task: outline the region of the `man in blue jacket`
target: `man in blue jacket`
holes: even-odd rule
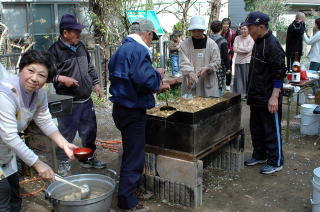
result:
[[[118,206],[120,210],[125,211],[141,211],[139,212],[149,211],[149,208],[138,203],[137,195],[136,194],[144,166],[145,149],[146,110],[155,106],[155,99],[152,93],[161,92],[170,88],[169,84],[161,82],[164,73],[163,69],[155,69],[152,67],[150,47],[152,40],[158,38],[154,31],[154,25],[148,19],[140,18],[135,21],[131,27],[131,34],[124,39],[123,43],[111,57],[108,67],[109,68],[110,90],[111,95],[110,101],[114,103],[113,108],[113,118],[117,128],[121,131],[123,146],[123,154],[120,174],[120,178],[118,196]]]
[[[283,168],[283,157],[281,133],[281,114],[282,110],[281,101],[282,103],[281,91],[283,79],[286,75],[285,58],[285,53],[277,39],[268,28],[269,17],[265,14],[260,12],[251,12],[248,16],[244,25],[247,25],[251,36],[255,40],[255,44],[253,48],[249,74],[249,83],[248,88],[247,103],[250,107],[250,126],[253,148],[253,153],[251,158],[245,161],[245,165],[250,166],[263,163],[267,163],[259,171],[263,174],[270,174],[279,171]]]

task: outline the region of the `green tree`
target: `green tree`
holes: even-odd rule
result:
[[[254,5],[257,0],[244,0],[245,4],[245,10],[248,11],[253,11],[254,9]]]
[[[245,0],[246,5],[245,8],[248,11],[260,11],[268,15],[269,15],[270,19],[269,25],[272,30],[277,31],[281,31],[285,30],[287,26],[286,26],[284,17],[282,15],[286,14],[290,7],[286,4],[287,0]]]

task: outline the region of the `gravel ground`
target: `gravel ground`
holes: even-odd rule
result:
[[[189,211],[240,212],[271,212],[294,211],[298,212],[311,211],[311,207],[310,200],[312,192],[312,170],[319,166],[319,157],[320,143],[316,142],[317,136],[304,136],[300,135],[300,120],[293,118],[290,124],[290,129],[291,133],[289,143],[283,144],[285,159],[284,170],[271,175],[263,175],[259,174],[259,170],[260,166],[247,167],[240,173],[233,173],[216,170],[209,168],[205,169],[203,177],[204,181],[203,204],[199,209],[193,210],[158,200],[152,200],[145,202],[154,211],[178,211]],[[106,103],[105,107],[96,109],[98,124],[98,138],[105,140],[110,140],[121,139],[120,133],[115,127],[111,116],[112,106],[110,103]],[[24,198],[22,211],[39,212],[51,210],[51,206],[41,193],[35,197]],[[108,163],[111,168],[119,171],[119,166],[121,157],[121,153],[110,152],[109,150],[99,147],[97,151],[97,157]],[[245,145],[245,151],[246,157],[249,157],[252,151],[250,134],[248,126],[249,118],[249,108],[242,102],[242,124],[245,129],[246,138]],[[85,173],[104,173],[106,170],[90,170],[79,167],[78,162],[72,161],[72,174]],[[284,128],[286,123],[283,119],[282,123],[283,127],[282,134],[285,139],[285,133]],[[116,205],[116,198],[114,198],[112,211],[115,211]],[[286,115],[284,110],[283,118]]]

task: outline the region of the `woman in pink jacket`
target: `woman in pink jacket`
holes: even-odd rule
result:
[[[237,53],[235,60],[235,74],[233,86],[233,92],[238,93],[239,93],[245,96],[246,94],[248,80],[249,66],[251,57],[251,53],[254,45],[254,41],[251,37],[248,32],[248,28],[245,26],[241,26],[240,30],[241,34],[242,35],[238,35],[235,39],[233,48],[235,53]]]

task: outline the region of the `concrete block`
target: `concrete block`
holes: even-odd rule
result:
[[[187,207],[191,207],[191,187],[187,185],[185,188],[185,206]]]
[[[163,200],[165,196],[165,179],[164,178],[160,178],[159,189],[160,197],[159,198]]]
[[[175,182],[174,185],[174,203],[179,204],[180,198],[180,187],[179,183]]]
[[[154,175],[155,177],[156,173],[156,168],[155,170],[156,164],[156,155],[152,153],[145,153],[145,160],[144,173],[150,175]]]
[[[221,148],[217,151],[210,154],[203,160],[206,161],[205,165],[210,166],[214,168],[219,169],[230,171],[240,172],[244,167],[244,160],[243,143],[242,145],[243,139],[243,135],[239,135],[239,136]]]
[[[190,198],[191,196],[190,201],[191,199],[190,203],[190,207],[195,209],[201,206],[202,204],[202,184],[198,185],[194,187],[191,187]]]
[[[156,166],[156,171],[158,175],[162,178],[165,178],[175,182],[181,183],[189,185],[197,185],[201,183],[202,183],[203,167],[203,163],[201,160],[193,161],[188,161],[161,155],[157,155]]]
[[[160,177],[156,176],[155,177],[155,186],[154,193],[157,198],[160,198]]]
[[[185,196],[186,198],[185,192],[186,188],[185,190],[186,185],[184,184],[180,184],[180,196],[179,194],[180,198],[180,203],[181,205],[185,205],[186,203]]]
[[[146,184],[145,182],[146,186],[146,190],[153,192],[154,192],[155,183],[154,176],[150,175],[145,175],[146,177]]]
[[[188,207],[196,208],[201,206],[202,202],[202,183],[198,185],[192,186],[172,181],[158,177],[159,176],[146,175],[145,177],[146,181],[145,185],[151,184],[150,182],[154,181],[154,193],[155,197],[162,200],[166,200],[171,203],[178,204]],[[148,187],[147,190],[149,190]]]
[[[165,200],[169,201],[170,199],[170,182],[167,178],[164,183],[165,184],[164,187],[165,192],[164,197]]]
[[[174,188],[174,182],[172,181],[170,181],[169,186],[169,202],[175,203],[174,202],[174,196],[175,198],[174,191],[175,191]]]

